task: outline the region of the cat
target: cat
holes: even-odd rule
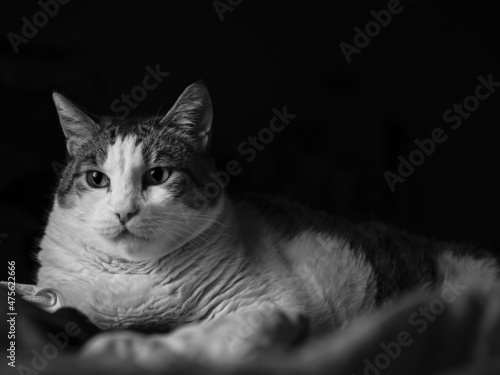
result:
[[[230,197],[221,189],[220,195],[209,193],[206,185],[213,182],[210,172],[216,171],[209,149],[213,113],[210,96],[204,84],[198,82],[188,86],[165,116],[120,119],[90,115],[59,93],[54,93],[53,97],[66,141],[68,160],[59,182],[38,255],[39,264],[36,289],[55,289],[64,296],[65,304],[82,312],[101,329],[133,329],[145,332],[174,332],[162,337],[162,345],[175,352],[210,358],[241,357],[258,348],[271,346],[277,342],[294,342],[305,334],[316,336],[346,327],[355,317],[368,314],[410,291],[428,292],[475,283],[493,283],[499,278],[499,264],[495,258],[468,245],[441,242],[415,236],[388,225],[372,222],[353,223],[283,200],[260,195],[251,195],[241,198]],[[127,331],[103,338],[90,352],[97,352],[119,340],[141,340],[153,345],[158,336],[144,336]]]

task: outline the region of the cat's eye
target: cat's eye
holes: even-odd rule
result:
[[[170,175],[171,171],[171,169],[167,167],[157,167],[149,169],[145,174],[144,177],[144,181],[146,185],[157,185],[162,183],[166,181]]]
[[[109,186],[110,182],[109,178],[104,174],[102,172],[96,171],[88,171],[86,175],[86,179],[88,184],[92,187],[97,188],[104,188]]]

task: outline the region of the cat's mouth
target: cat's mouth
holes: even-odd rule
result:
[[[148,241],[155,237],[154,233],[150,227],[143,225],[114,225],[112,226],[107,226],[101,227],[96,229],[99,234],[106,239],[115,242],[136,241]]]
[[[122,230],[113,238],[115,241],[119,241],[123,240],[127,241],[134,240],[147,240],[147,238],[134,233],[128,228],[124,226]]]

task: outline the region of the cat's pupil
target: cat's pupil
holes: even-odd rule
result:
[[[150,175],[154,181],[158,181],[158,182],[162,180],[163,176],[163,172],[162,168],[154,168],[150,171]]]
[[[94,182],[98,185],[100,185],[103,179],[103,177],[102,173],[96,171],[92,173],[92,178]]]

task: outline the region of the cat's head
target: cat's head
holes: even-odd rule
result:
[[[60,94],[54,92],[53,97],[65,136],[69,157],[58,186],[54,210],[58,210],[60,226],[68,225],[69,230],[79,229],[72,236],[76,240],[110,254],[129,259],[148,259],[175,250],[213,223],[223,203],[223,195],[208,195],[204,193],[207,183],[211,181],[210,172],[214,171],[214,164],[207,152],[212,120],[212,107],[208,92],[203,84],[195,83],[185,90],[166,116],[123,119],[109,117],[95,118],[86,113]]]

